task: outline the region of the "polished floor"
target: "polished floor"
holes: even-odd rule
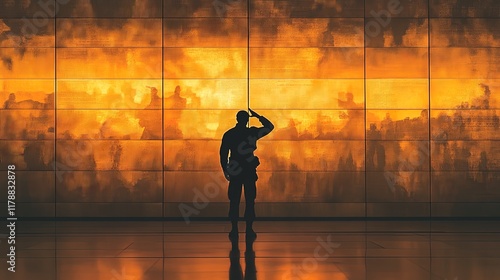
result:
[[[1,266],[0,279],[59,280],[132,280],[155,279],[189,280],[246,279],[312,280],[351,279],[396,279],[400,280],[439,279],[457,280],[468,279],[500,279],[500,222],[388,222],[256,222],[255,227],[258,237],[254,242],[245,238],[243,222],[238,242],[230,242],[227,235],[230,226],[224,222],[121,222],[18,222],[16,240],[16,273],[7,272],[7,240],[4,235],[0,237]]]

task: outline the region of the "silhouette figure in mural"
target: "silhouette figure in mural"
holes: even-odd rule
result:
[[[157,117],[152,110],[162,110],[162,98],[159,96],[157,88],[153,87],[149,87],[151,91],[151,100],[149,105],[144,110],[139,112],[140,126],[144,127],[143,133],[140,140],[147,140],[160,139],[162,138],[161,127],[161,120],[160,122],[155,118]]]
[[[180,121],[181,123],[182,112],[186,107],[187,103],[186,99],[181,96],[181,89],[178,84],[175,88],[173,95],[170,96],[165,99],[165,139],[183,139],[183,134],[179,126]]]
[[[229,181],[228,196],[230,201],[229,218],[232,224],[232,229],[228,237],[235,238],[238,234],[238,229],[237,225],[239,216],[239,205],[241,197],[242,185],[244,185],[246,206],[245,212],[246,228],[247,235],[251,237],[257,237],[252,227],[255,216],[254,202],[256,197],[256,182],[258,178],[256,170],[260,163],[259,158],[254,155],[254,152],[257,148],[257,140],[267,135],[274,129],[274,125],[266,118],[249,109],[251,116],[245,111],[239,111],[236,116],[237,122],[236,126],[228,130],[223,136],[220,151],[220,162],[225,178]],[[256,117],[261,123],[263,127],[247,127],[250,117]]]
[[[364,127],[364,109],[363,105],[354,102],[354,94],[348,91],[345,95],[346,100],[337,99],[339,107],[347,110],[347,113],[341,111],[340,118],[342,119],[346,119],[348,120],[344,127],[341,129],[340,133],[344,138],[348,139],[352,139],[358,136],[364,135],[364,131],[360,128]]]
[[[6,109],[11,109],[15,107],[16,101],[16,97],[14,93],[10,93],[9,96],[8,100],[4,102],[4,104],[3,108]]]
[[[479,167],[479,171],[478,182],[484,187],[486,187],[488,182],[488,162],[487,153],[484,151],[482,151],[480,155]]]
[[[27,166],[27,170],[35,170],[39,171],[48,169],[46,164],[44,163],[44,159],[45,153],[43,140],[45,140],[45,134],[39,134],[37,138],[38,141],[28,141],[24,148],[23,158]]]
[[[240,252],[238,244],[239,240],[238,236],[231,239],[232,248],[229,255],[230,260],[229,279],[232,280],[257,280],[257,272],[255,262],[255,253],[253,249],[255,238],[249,237],[247,235],[246,241],[245,264],[245,275],[243,272],[240,261]]]

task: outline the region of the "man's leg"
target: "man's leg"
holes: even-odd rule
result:
[[[246,205],[245,210],[246,230],[247,234],[250,234],[255,235],[255,232],[253,230],[253,223],[255,219],[255,210],[256,188],[256,181],[254,180],[248,180],[245,184],[245,201]]]
[[[238,231],[238,225],[237,227],[239,216],[239,206],[241,197],[242,187],[242,183],[238,180],[233,180],[229,182],[228,193],[228,197],[230,201],[229,213],[228,215],[232,225],[232,229],[230,235],[230,237],[234,237],[234,235],[237,235]]]

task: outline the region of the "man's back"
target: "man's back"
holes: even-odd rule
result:
[[[246,127],[237,127],[232,128],[225,133],[223,139],[223,145],[227,145],[227,147],[230,151],[230,157],[233,159],[243,159],[246,157],[251,156],[257,147],[258,133],[259,129],[255,127],[248,128]]]
[[[261,127],[255,127],[247,128],[248,120],[248,114],[243,111],[239,113],[241,117],[235,127],[228,130],[223,136],[220,151],[220,160],[221,166],[225,174],[227,174],[228,157],[230,152],[232,162],[236,161],[240,167],[248,167],[250,162],[255,162],[255,157],[253,153],[257,147],[257,140],[269,134],[274,128],[274,126],[268,119],[253,112],[253,116],[259,119],[263,126]]]

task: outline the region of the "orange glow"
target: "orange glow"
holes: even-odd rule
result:
[[[382,201],[420,201],[428,198],[429,186],[416,175],[430,165],[417,162],[412,152],[419,142],[426,142],[433,159],[433,170],[456,171],[461,168],[497,170],[496,147],[487,141],[498,139],[499,52],[494,19],[463,20],[462,29],[456,28],[457,22],[450,19],[396,18],[379,33],[368,38],[363,29],[366,21],[356,7],[346,7],[338,1],[315,1],[314,7],[292,7],[285,2],[257,1],[249,21],[241,3],[232,7],[227,17],[214,17],[213,7],[203,4],[188,17],[178,17],[190,9],[165,11],[171,18],[96,18],[90,1],[79,1],[77,14],[86,18],[59,17],[39,35],[27,40],[22,47],[16,45],[11,21],[0,19],[0,34],[6,35],[0,41],[0,97],[6,110],[0,112],[2,123],[1,139],[18,141],[6,148],[10,157],[28,169],[30,159],[29,150],[37,152],[57,137],[58,155],[52,157],[78,171],[120,171],[124,188],[131,189],[141,181],[140,175],[126,172],[147,171],[174,173],[179,182],[187,183],[180,174],[194,172],[191,181],[204,185],[206,177],[195,172],[219,172],[218,148],[222,134],[235,124],[235,113],[250,106],[272,120],[277,129],[259,143],[258,153],[262,160],[259,188],[268,195],[259,199],[266,202],[287,201],[341,202],[352,203],[363,202],[369,184],[362,173],[390,171],[401,176],[401,198],[389,191],[380,195]],[[102,192],[109,183],[102,175],[82,174],[65,176],[62,184],[71,192],[83,188],[82,201],[95,182],[103,182],[98,189]],[[92,152],[75,163],[73,157],[83,157],[77,152],[70,152],[80,141],[92,143]],[[167,190],[185,199],[186,188],[164,182]],[[145,16],[145,4],[137,5],[135,15]],[[417,165],[414,172],[403,171],[407,162]],[[335,15],[346,13],[344,17],[324,17],[323,8]],[[471,140],[484,142],[469,142],[470,146],[446,142]],[[37,140],[46,142],[32,148],[26,141]],[[386,184],[382,174],[377,184]],[[8,102],[12,92],[16,101]],[[44,155],[44,165],[51,161]],[[146,180],[157,181],[152,175]],[[250,125],[260,125],[255,119]],[[416,13],[422,16],[421,6]]]
[[[97,280],[121,279],[134,280],[143,280],[145,272],[144,269],[144,264],[140,264],[138,260],[127,258],[116,258],[118,259],[113,259],[113,263],[110,264],[110,261],[99,259],[97,261],[97,267],[98,273],[93,273],[94,277],[97,276]],[[79,275],[73,275],[74,279],[79,279]]]

